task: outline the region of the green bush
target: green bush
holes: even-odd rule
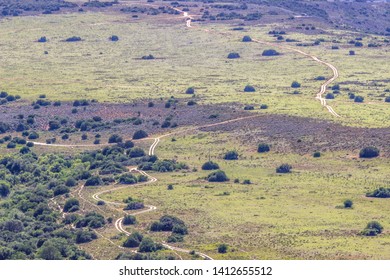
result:
[[[10,184],[8,182],[4,181],[0,181],[0,197],[7,197],[9,195],[10,191]]]
[[[79,205],[80,205],[78,200],[74,198],[69,198],[65,203],[63,210],[65,212],[73,212],[79,210]]]
[[[281,54],[275,50],[271,49],[267,50],[265,50],[263,51],[262,56],[276,56]]]
[[[145,131],[141,130],[136,131],[133,135],[133,139],[140,139],[148,137],[148,135]]]
[[[189,87],[186,91],[185,93],[188,94],[194,94],[195,93],[195,89],[193,87]]]
[[[390,198],[390,188],[388,188],[380,187],[380,188],[366,194],[367,197],[384,198]]]
[[[375,236],[383,232],[383,227],[379,222],[375,221],[372,221],[368,223],[366,227],[363,231],[362,234],[368,236]]]
[[[256,90],[253,86],[249,85],[246,85],[244,89],[244,92],[255,92]]]
[[[243,37],[242,42],[251,42],[252,41],[251,37],[246,35],[246,36]]]
[[[222,182],[229,181],[229,179],[225,173],[224,171],[218,170],[208,175],[207,180],[210,182]]]
[[[313,155],[314,158],[318,158],[321,157],[321,153],[317,151],[318,152],[314,152]]]
[[[355,96],[354,101],[355,102],[360,103],[364,102],[364,97],[360,96]]]
[[[224,159],[227,160],[237,160],[239,156],[237,151],[232,150],[234,151],[229,151],[224,155]]]
[[[126,225],[132,225],[136,223],[136,217],[131,215],[126,215],[123,220],[123,224]]]
[[[131,234],[123,244],[124,247],[129,248],[134,248],[139,246],[143,239],[143,235],[138,232],[135,232]]]
[[[362,158],[371,158],[378,157],[380,153],[379,149],[375,147],[369,146],[371,147],[366,147],[361,150],[359,154],[359,157]]]
[[[276,173],[290,173],[292,168],[292,166],[288,164],[284,164],[280,165],[277,169],[276,167]]]
[[[291,87],[294,88],[300,88],[301,86],[301,84],[299,82],[295,81],[293,83],[292,81]]]
[[[117,134],[114,134],[110,136],[108,142],[109,143],[121,143],[122,141],[122,137]]]
[[[343,204],[344,204],[344,208],[352,208],[353,204],[353,201],[349,199],[348,199],[346,200],[345,200]]]
[[[268,152],[270,151],[270,147],[269,144],[264,143],[260,143],[258,146],[258,150],[257,148],[258,153],[263,153]]]
[[[219,169],[219,165],[218,164],[211,161],[209,161],[205,163],[202,166],[202,170],[215,170]]]
[[[240,58],[240,55],[237,53],[229,53],[227,57],[229,59],[235,59]]]
[[[161,244],[153,242],[153,240],[148,237],[144,237],[139,246],[139,250],[137,251],[145,253],[151,252],[155,252],[159,250],[163,249],[163,247]]]
[[[228,247],[226,244],[220,244],[218,247],[218,253],[225,254],[223,253],[227,253]]]

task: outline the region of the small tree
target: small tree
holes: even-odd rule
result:
[[[258,146],[258,150],[257,148],[258,153],[263,153],[268,152],[270,151],[270,147],[269,144],[264,143],[260,143]]]
[[[47,38],[44,36],[43,36],[39,38],[38,41],[38,42],[43,43],[47,42]]]
[[[290,173],[292,168],[292,166],[288,164],[284,164],[280,165],[277,169],[276,167],[276,173]]]
[[[163,247],[161,244],[153,242],[153,240],[148,237],[144,237],[139,246],[139,252],[154,252],[162,249]]]
[[[354,50],[350,50],[349,53],[350,56],[354,56],[356,54]]]
[[[321,153],[317,151],[318,152],[314,152],[313,155],[314,158],[318,158],[321,157]]]
[[[359,157],[362,158],[373,158],[379,156],[380,152],[378,148],[374,147],[370,146],[372,147],[366,147],[361,150],[359,154]]]
[[[334,99],[335,98],[334,94],[330,93],[327,93],[325,97],[327,99]]]
[[[387,96],[384,101],[387,103],[390,103],[390,96]]]
[[[167,190],[173,190],[174,188],[172,184],[170,184],[167,186]]]

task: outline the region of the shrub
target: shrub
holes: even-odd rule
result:
[[[215,170],[219,169],[219,165],[218,164],[211,161],[209,161],[205,163],[202,166],[202,170]]]
[[[334,94],[330,93],[327,93],[325,97],[327,99],[334,99],[335,98]]]
[[[314,152],[313,155],[314,158],[318,158],[321,157],[321,153],[317,151],[318,152]]]
[[[244,92],[255,92],[256,91],[254,87],[250,85],[246,85],[244,89]]]
[[[41,37],[36,41],[42,43],[47,42],[47,38],[44,36],[42,37]]]
[[[167,241],[168,243],[172,243],[181,242],[184,240],[183,235],[177,234],[173,234],[169,236],[168,235]]]
[[[139,246],[139,252],[154,252],[162,249],[163,247],[161,244],[153,242],[149,237],[144,237]]]
[[[172,184],[171,184],[167,186],[167,190],[173,190],[174,188]]]
[[[343,204],[344,204],[344,208],[352,208],[353,204],[353,201],[349,199],[348,199],[346,200],[345,200]]]
[[[268,109],[268,105],[266,104],[261,104],[260,109]]]
[[[74,178],[71,177],[67,179],[65,183],[65,184],[67,187],[71,187],[76,186],[77,182]]]
[[[149,102],[148,105],[149,109],[151,107],[154,107],[154,103],[153,102]]]
[[[327,79],[323,76],[319,76],[314,79],[314,80],[321,81]]]
[[[85,183],[85,186],[95,186],[102,185],[103,183],[103,182],[99,176],[93,176],[89,178],[88,178]]]
[[[356,42],[355,45],[355,47],[363,47],[363,43],[361,42]]]
[[[30,133],[28,137],[28,139],[33,140],[38,139],[39,138],[39,134],[36,132],[34,131]]]
[[[0,181],[0,197],[7,197],[9,195],[10,191],[10,184],[8,182],[4,181]]]
[[[251,42],[252,40],[250,36],[244,36],[242,40],[242,42]]]
[[[186,91],[185,93],[188,94],[194,94],[195,92],[194,88],[193,87],[189,87]]]
[[[74,42],[81,41],[81,37],[73,36],[68,38],[64,41],[69,42]]]
[[[7,144],[7,148],[10,149],[14,149],[16,147],[16,143],[14,142],[10,142]]]
[[[136,223],[136,217],[131,215],[126,215],[123,220],[123,224],[126,225],[132,225]]]
[[[57,121],[49,121],[49,130],[55,130],[60,128],[60,123]]]
[[[76,243],[78,244],[82,243],[86,243],[98,238],[96,233],[90,230],[86,231],[82,230],[78,230],[76,234]]]
[[[299,82],[295,81],[293,83],[292,81],[291,87],[294,88],[300,88],[301,86],[301,84]]]
[[[354,55],[356,54],[355,51],[351,50],[349,51],[349,55],[353,56]]]
[[[245,179],[243,182],[243,184],[251,184],[251,181],[249,179]]]
[[[144,208],[144,204],[141,202],[134,201],[129,203],[125,206],[124,210],[136,210]]]
[[[108,140],[108,143],[121,143],[122,141],[122,137],[117,134],[114,134],[110,136]]]
[[[130,248],[134,248],[139,246],[143,239],[143,235],[138,232],[135,232],[131,234],[123,244],[124,247]]]
[[[239,155],[238,156],[238,152],[233,150],[234,151],[229,151],[224,155],[224,159],[227,160],[237,160]]]
[[[264,143],[260,143],[258,146],[257,152],[259,153],[263,153],[268,152],[270,151],[270,147],[269,144]]]
[[[292,168],[292,166],[288,164],[284,164],[280,165],[277,169],[276,167],[276,173],[290,173]]]
[[[210,182],[222,182],[229,181],[229,179],[225,173],[224,171],[218,170],[208,175],[207,180]]]
[[[375,221],[372,221],[368,223],[366,227],[363,231],[362,234],[368,236],[375,236],[383,232],[383,227],[379,222]]]
[[[183,224],[175,224],[172,229],[172,232],[179,235],[184,235],[188,234],[188,230],[186,226]]]
[[[218,253],[219,253],[223,254],[227,252],[228,246],[225,244],[220,244],[218,247]]]
[[[129,140],[125,141],[125,143],[123,144],[123,148],[128,149],[133,148],[134,147],[134,143],[130,140]]]
[[[354,101],[355,102],[360,103],[364,102],[364,97],[360,96],[355,96]]]
[[[152,55],[150,53],[149,55],[143,56],[142,57],[143,60],[152,60],[156,58]]]
[[[373,158],[379,156],[380,152],[378,148],[374,147],[365,147],[360,151],[359,156],[361,158]]]
[[[87,213],[84,218],[83,218],[76,223],[76,228],[85,227],[95,228],[99,228],[105,225],[105,220],[103,216],[102,215],[95,212],[89,212],[91,213]]]
[[[193,106],[197,104],[194,100],[189,100],[191,101],[188,101],[187,105],[189,106]]]
[[[111,35],[113,36],[109,37],[109,40],[114,41],[118,41],[119,39],[120,38],[116,35]]]
[[[79,205],[80,205],[78,200],[74,198],[71,198],[66,201],[64,206],[63,209],[64,212],[73,212],[79,210]]]
[[[235,59],[240,58],[240,55],[237,53],[229,53],[227,57],[229,59]]]
[[[141,130],[136,131],[133,135],[133,139],[140,139],[148,137],[148,135],[145,131]]]
[[[262,56],[276,56],[281,54],[275,50],[271,49],[267,50],[265,50],[263,51]]]
[[[59,101],[55,101],[53,104],[53,106],[57,107],[61,106],[61,102]]]
[[[133,184],[137,183],[137,179],[134,175],[130,174],[122,174],[119,178],[119,183],[122,184]]]
[[[380,188],[366,194],[367,197],[384,198],[390,198],[390,188],[388,188],[380,187]]]
[[[388,103],[390,103],[390,96],[387,96],[384,101]]]
[[[138,147],[134,147],[136,148],[133,148],[128,151],[128,155],[132,158],[141,157],[145,156],[145,154],[144,150]]]
[[[100,206],[106,205],[105,204],[105,202],[101,200],[99,200],[98,202],[97,200],[97,205]]]
[[[244,110],[254,110],[254,106],[252,105],[246,105],[244,108]]]

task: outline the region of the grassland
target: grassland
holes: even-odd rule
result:
[[[3,90],[21,95],[23,99],[34,100],[40,94],[46,94],[51,100],[73,100],[80,97],[98,100],[102,102],[125,102],[140,99],[152,99],[174,97],[187,97],[184,93],[189,86],[196,87],[196,94],[204,104],[228,103],[232,102],[255,105],[266,104],[270,107],[267,112],[327,119],[333,119],[314,97],[322,82],[313,80],[318,76],[330,76],[330,70],[292,51],[282,51],[282,56],[271,58],[261,57],[262,50],[270,48],[260,44],[239,42],[244,34],[271,41],[276,40],[267,35],[268,31],[282,26],[269,25],[247,27],[245,32],[230,31],[234,24],[193,24],[196,28],[186,29],[180,16],[171,16],[168,20],[161,16],[151,17],[138,21],[122,14],[90,13],[51,15],[6,19],[1,22],[2,42],[0,60],[0,72]],[[347,125],[377,127],[389,127],[388,107],[384,100],[383,92],[388,86],[386,75],[389,66],[382,62],[388,59],[387,46],[377,49],[359,48],[356,56],[347,56],[347,49],[330,51],[331,42],[303,49],[339,67],[342,95],[329,103],[344,117],[337,121]],[[347,98],[349,90],[365,97],[365,103],[357,104]],[[319,35],[306,35],[291,33],[288,38],[314,41]],[[301,94],[293,95],[290,85],[295,80],[302,83]],[[62,42],[70,36],[80,36],[84,41],[70,43]],[[226,55],[231,52],[240,52],[241,59],[229,60]],[[257,93],[244,93],[243,89],[248,84],[255,86]],[[150,61],[140,60],[141,56],[152,54],[158,59]],[[327,32],[326,39],[338,39],[343,35]],[[212,31],[228,31],[228,35],[203,31],[205,27]],[[115,34],[121,39],[117,42],[108,41],[108,37]],[[49,38],[47,43],[34,42],[42,36]]]
[[[143,227],[164,214],[173,214],[185,220],[190,227],[190,233],[183,244],[183,248],[194,248],[217,258],[237,259],[241,258],[270,259],[388,259],[389,229],[387,199],[368,199],[363,195],[370,190],[389,184],[388,169],[388,159],[361,160],[346,152],[326,153],[320,158],[312,158],[311,155],[279,154],[272,152],[268,154],[258,154],[255,148],[243,145],[235,140],[233,135],[213,134],[209,135],[202,133],[174,138],[178,141],[163,141],[157,152],[161,158],[173,158],[190,163],[190,169],[197,168],[197,172],[182,172],[170,174],[152,174],[160,180],[152,185],[119,190],[103,197],[108,200],[119,201],[128,196],[143,198],[146,203],[158,206],[158,210],[138,218]],[[209,172],[200,170],[200,165],[208,159],[208,153],[204,147],[209,147],[212,160],[217,161],[231,180],[227,183],[209,183],[203,179]],[[367,222],[378,219],[387,230],[379,237],[370,238],[359,235]],[[241,155],[239,161],[225,161],[221,159],[224,151],[233,148],[237,149]],[[275,173],[275,168],[283,162],[291,163],[294,171],[290,174],[280,175]],[[216,254],[216,246],[221,243],[228,243],[231,250],[227,255]],[[342,208],[344,199],[352,199],[354,203],[353,209]],[[232,183],[237,178],[241,182],[248,178],[253,184]],[[170,191],[166,189],[168,184],[174,184],[174,190]]]

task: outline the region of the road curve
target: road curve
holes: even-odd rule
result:
[[[258,43],[268,45],[279,48],[286,49],[299,53],[321,64],[326,66],[332,70],[333,76],[324,82],[321,86],[320,90],[316,95],[316,99],[320,100],[321,105],[325,107],[332,115],[336,117],[340,117],[330,105],[328,105],[326,99],[322,97],[326,91],[328,86],[339,77],[339,73],[337,68],[333,65],[320,59],[313,55],[307,53],[301,50],[287,46],[283,46],[279,44],[276,44],[269,42],[253,39],[251,41]],[[193,17],[188,14],[188,13],[174,7],[173,9],[182,13],[186,19],[186,25],[188,28],[192,28],[191,22],[192,24]],[[225,32],[215,32],[224,35],[228,34]],[[208,29],[204,29],[205,32],[213,32]]]

